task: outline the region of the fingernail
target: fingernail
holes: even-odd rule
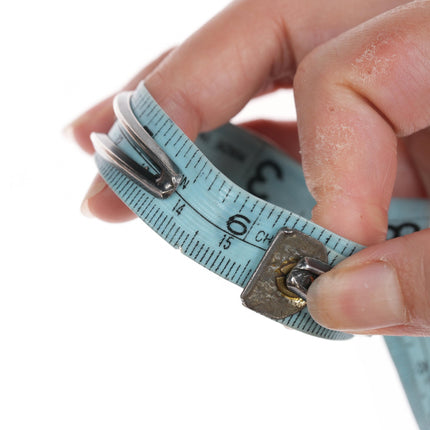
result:
[[[69,140],[67,141],[71,141],[75,142],[76,140],[75,136],[74,131],[73,123],[72,123],[63,128],[62,133],[65,139]]]
[[[74,129],[82,123],[88,121],[89,119],[93,120],[97,120],[99,118],[104,116],[108,112],[112,110],[112,97],[101,101],[89,109],[83,112],[66,126],[65,129],[66,130],[70,128]]]
[[[106,183],[100,175],[97,175],[87,192],[81,205],[81,210],[82,214],[93,219],[94,215],[91,210],[90,201],[94,197],[104,190],[107,185]]]
[[[89,136],[92,131],[107,132],[114,121],[114,113],[113,113],[111,100],[108,99],[101,102],[100,103],[84,113],[74,120],[63,129],[63,135],[69,140],[79,143],[81,147],[89,153],[93,153],[93,148]]]
[[[308,297],[308,308],[313,318],[322,325],[332,329],[357,332],[389,327],[404,324],[407,320],[407,314],[398,278],[394,267],[384,262],[374,262],[363,266],[334,269],[326,274],[316,279],[310,287]]]

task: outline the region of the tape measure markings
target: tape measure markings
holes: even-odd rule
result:
[[[124,202],[172,245],[214,272],[241,286],[246,284],[275,234],[282,227],[295,228],[317,239],[327,246],[329,262],[333,264],[363,248],[298,216],[308,214],[313,201],[295,165],[274,148],[266,146],[260,139],[232,126],[226,126],[215,132],[201,134],[194,145],[167,116],[141,84],[132,98],[133,110],[145,128],[186,176],[174,194],[166,200],[160,200],[148,194],[116,168],[96,154],[96,161],[103,177]],[[430,426],[430,339],[387,338],[387,344],[393,357],[418,421],[424,430]],[[390,207],[390,226],[393,235],[403,235],[408,228],[413,230],[429,227],[430,207],[426,201],[405,202],[397,199]],[[329,339],[345,339],[347,335],[326,329],[316,324],[306,309],[281,321],[286,325],[311,334]],[[133,145],[116,123],[109,135],[128,156],[138,160],[141,165],[152,172],[157,170],[145,154]],[[219,159],[225,164],[231,180],[220,172]],[[257,195],[267,197],[263,199],[254,196],[247,191],[252,191]],[[291,212],[282,207],[295,208]]]
[[[194,251],[189,252],[190,247],[200,232],[197,230],[191,233],[178,226],[174,234],[170,239],[169,236],[176,224],[173,224],[166,234],[166,222],[168,215],[158,207],[156,197],[141,196],[138,200],[135,194],[130,203],[130,208],[140,216],[145,218],[148,224],[168,241],[172,245],[176,248],[180,248],[184,254],[191,256]],[[202,262],[204,266],[218,273],[222,276],[229,277],[233,282],[237,282],[242,285],[246,284],[247,280],[251,276],[252,270],[249,266],[252,260],[247,260],[243,270],[239,272],[240,267],[238,267],[231,277],[231,270],[225,274],[228,264],[232,264],[231,258],[228,259],[228,263],[225,267],[221,267],[221,262],[216,266],[218,260],[222,253],[220,249],[216,255],[216,250],[209,246],[207,248],[201,259],[202,261],[209,251],[212,251],[207,260]],[[136,193],[136,186],[131,180],[124,176],[112,166],[106,165],[106,170],[101,170],[102,174],[112,187],[117,188],[117,192],[124,200],[131,194]],[[186,204],[200,216],[204,218],[183,196],[178,193],[182,201]],[[224,233],[230,235],[231,233],[212,223],[207,219],[205,220]],[[246,243],[262,251],[266,249],[247,241]],[[147,204],[138,206],[140,202],[144,197],[143,204]],[[244,241],[241,237],[236,239]],[[171,217],[169,223],[174,219]]]
[[[207,159],[197,171],[196,167],[205,159],[203,154],[197,155],[200,151],[169,121],[160,121],[164,114],[159,109],[144,100],[143,104],[137,97],[134,109],[137,115],[139,109],[150,109],[144,124],[158,141],[161,134],[165,139],[165,147],[171,145],[181,151],[175,163],[183,165],[187,173],[183,185],[180,186],[175,195],[187,209],[191,209],[199,218],[199,223],[204,222],[211,225],[223,235],[229,235],[229,244],[241,242],[261,252],[242,261],[237,261],[237,252],[229,253],[226,245],[221,251],[213,249],[213,245],[204,250],[204,255],[210,255],[202,264],[224,277],[237,283],[242,286],[246,284],[269,242],[279,228],[286,225],[296,228],[300,225],[300,230],[313,234],[319,228],[319,237],[329,246],[329,259],[333,262],[341,258],[339,252],[349,255],[355,251],[355,245],[350,245],[341,238],[325,231],[287,210],[278,208],[270,203],[256,198],[240,189],[236,195],[232,192],[237,186],[213,167]],[[199,242],[208,243],[202,235],[201,227],[197,225],[193,231],[185,231],[184,227],[185,223],[184,208],[178,216],[184,217],[181,227],[170,237],[174,225],[168,230],[165,224],[169,218],[166,212],[158,210],[160,203],[152,197],[147,201],[144,209],[137,207],[135,203],[142,201],[134,195],[129,205],[140,216],[146,219],[149,225],[155,229],[174,246],[182,248],[183,252],[195,258],[194,252],[187,243],[190,233],[199,236]],[[139,192],[125,180],[120,188],[115,181],[113,186],[124,200]],[[206,193],[204,201],[195,198],[196,190],[192,193],[193,204],[190,203],[186,189],[190,183],[197,184],[199,189]],[[219,208],[220,201],[223,206],[230,207],[236,203],[236,212],[221,214],[213,222],[213,207]],[[129,141],[123,137],[114,136],[120,146]],[[254,152],[254,158],[263,152],[261,148]],[[309,316],[304,314],[304,320],[300,327],[304,326]],[[171,207],[165,210],[174,210],[171,205],[163,205]],[[204,176],[205,168],[209,172]],[[221,254],[227,254],[223,260]],[[236,267],[233,272],[233,261]],[[115,135],[115,129],[110,133]],[[128,188],[129,193],[123,192]],[[208,229],[206,224],[203,230]],[[153,221],[158,217],[158,222]]]

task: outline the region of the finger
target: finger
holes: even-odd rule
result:
[[[312,283],[308,296],[308,307],[313,318],[325,327],[357,333],[396,335],[430,336],[430,228],[423,231],[392,240],[367,248],[344,261]]]
[[[428,24],[430,17],[430,2],[414,2],[369,21],[314,50],[303,62],[296,76],[295,87],[299,133],[302,149],[302,162],[308,186],[317,202],[313,215],[314,221],[348,238],[363,244],[370,244],[385,239],[387,226],[387,212],[393,189],[396,173],[396,152],[397,136],[406,136],[428,126],[430,121],[430,77],[428,70],[430,63],[430,28]]]
[[[325,41],[373,15],[403,2],[398,0],[386,0],[378,2],[371,0],[348,0],[352,9],[345,8],[345,1],[329,0],[323,3],[317,0],[306,2],[276,0],[269,9],[265,0],[245,0],[235,2],[172,52],[145,80],[146,86],[165,111],[192,140],[199,132],[213,128],[227,121],[239,111],[253,96],[282,85],[291,85],[297,63],[317,44]],[[90,148],[84,136],[94,129],[94,125],[106,126],[113,119],[103,109],[92,124],[91,115],[81,124],[82,134],[76,134],[85,147]],[[93,214],[104,219],[104,211]],[[330,14],[323,13],[328,9],[332,10]],[[100,198],[93,194],[93,200]]]
[[[404,2],[391,0],[378,2],[349,0],[350,9],[345,6],[345,1],[331,0],[324,2],[313,0],[305,2],[293,1],[274,1],[269,8],[265,0],[243,0],[234,3],[213,19],[173,52],[171,56],[146,79],[146,86],[157,101],[190,138],[194,139],[199,132],[214,128],[229,120],[254,96],[271,88],[291,85],[297,64],[314,47],[364,20]],[[330,14],[325,13],[329,8]]]
[[[115,118],[112,105],[115,94],[113,94],[96,105],[81,115],[65,128],[65,133],[69,135],[87,152],[92,154],[94,151],[91,141],[89,137],[91,132],[96,132],[107,133],[114,122]],[[138,73],[135,77],[124,86],[121,90],[130,90],[135,89],[139,82],[142,80],[160,64],[169,54],[173,50],[169,50],[164,53]]]
[[[86,216],[91,218],[96,217],[105,221],[112,222],[124,222],[136,218],[135,214],[121,201],[107,185],[106,183],[100,175],[96,175],[81,205],[81,212]]]

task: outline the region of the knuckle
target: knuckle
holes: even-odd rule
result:
[[[323,45],[324,46],[319,46],[314,49],[307,55],[303,59],[298,65],[297,68],[293,83],[294,92],[299,95],[312,88],[312,92],[322,87],[328,86],[333,81],[333,77],[335,76],[333,68],[335,63],[331,61],[327,61],[327,58],[331,56],[327,51],[327,47]]]
[[[312,82],[313,75],[312,71],[314,70],[315,66],[313,57],[310,55],[308,55],[298,64],[293,83],[294,91],[299,92],[309,84],[309,82]]]

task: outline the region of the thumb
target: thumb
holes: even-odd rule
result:
[[[316,279],[310,287],[308,295],[308,308],[313,318],[324,327],[356,333],[393,335],[430,336],[430,229],[395,239],[367,248],[344,261],[329,272]]]

